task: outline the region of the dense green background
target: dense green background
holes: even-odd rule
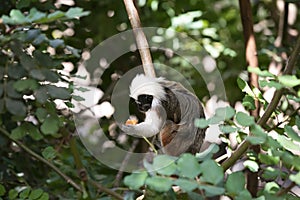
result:
[[[211,158],[211,154],[217,150],[215,146],[207,156],[183,155],[164,170],[159,170],[161,165],[172,157],[158,156],[154,161],[153,166],[149,164],[145,171],[115,180],[118,171],[103,165],[88,153],[77,136],[71,112],[67,109],[73,107],[71,99],[79,102],[85,98],[72,94],[76,90],[85,90],[73,84],[72,79],[84,57],[84,52],[89,52],[104,40],[131,27],[123,2],[119,0],[80,0],[72,1],[6,0],[0,4],[0,90],[0,199],[111,199],[109,192],[115,192],[128,199],[133,199],[142,194],[142,189],[146,188],[146,199],[200,199],[211,196],[224,195],[236,199],[252,199],[249,191],[245,189],[245,174],[249,171],[258,172],[260,179],[257,195],[258,199],[298,199],[300,181],[299,137],[300,123],[299,111],[300,93],[300,76],[299,63],[295,66],[293,72],[296,76],[274,76],[285,64],[295,44],[300,28],[299,1],[278,1],[261,0],[251,1],[260,71],[255,72],[261,76],[261,94],[267,93],[274,89],[284,88],[284,95],[269,122],[261,127],[255,124],[254,118],[244,113],[238,112],[230,107],[218,111],[212,119],[218,123],[222,123],[223,141],[228,145],[228,151],[235,148],[229,139],[229,133],[235,133],[235,141],[240,142],[246,140],[253,144],[261,144],[262,150],[259,154],[250,151],[238,160],[246,167],[234,173],[230,171],[224,172],[221,166]],[[143,26],[169,28],[188,35],[201,45],[202,49],[193,48],[195,43],[188,44],[188,50],[195,55],[201,50],[206,50],[215,61],[224,81],[228,102],[234,108],[241,101],[248,111],[253,105],[253,98],[259,98],[263,109],[269,104],[264,98],[252,92],[252,87],[247,85],[248,72],[244,54],[244,39],[237,0],[184,0],[141,0],[136,2]],[[162,52],[153,51],[153,60],[171,66],[185,76],[190,82],[196,93],[205,105],[210,98],[204,82],[191,66],[179,57],[168,57]],[[139,52],[131,52],[114,61],[101,77],[102,81],[97,87],[106,93],[99,103],[110,99],[113,74],[122,75],[132,67],[140,65]],[[124,143],[118,144],[120,132],[117,128],[116,133],[110,137],[116,144],[129,149],[133,140],[129,139]],[[103,117],[100,122],[106,134],[111,134],[109,127],[114,121]],[[61,74],[66,62],[73,63],[73,68],[66,74]],[[208,120],[199,120],[195,123],[202,127],[213,123]],[[66,106],[60,110],[53,101],[58,98]],[[217,115],[226,111],[227,115],[223,124]],[[179,185],[182,190],[176,193],[170,189],[172,185]],[[247,137],[247,126],[252,130],[253,136]],[[284,8],[289,11],[285,20],[282,14]],[[183,24],[175,23],[179,18],[188,22]],[[268,135],[272,130],[278,139],[274,139]],[[144,145],[141,140],[136,151],[141,150]],[[154,173],[148,173],[150,168],[158,170]],[[72,180],[73,184],[67,184],[68,180]],[[280,44],[276,43],[279,39],[283,39]],[[283,18],[284,26],[280,25]],[[298,187],[298,194],[294,193]],[[288,190],[282,189],[289,186]]]

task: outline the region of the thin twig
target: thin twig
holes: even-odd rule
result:
[[[6,130],[4,128],[0,127],[0,132],[10,139],[12,141],[15,143],[26,152],[38,160],[42,162],[52,169],[62,177],[66,182],[70,184],[79,191],[82,192],[82,188],[74,181],[53,164],[44,158],[33,151],[21,142],[11,137],[10,133]]]
[[[153,65],[148,43],[145,35],[141,27],[141,24],[139,16],[137,11],[133,2],[133,0],[124,0],[124,2],[128,16],[129,19],[134,33],[137,45],[141,58],[145,75],[151,77],[155,77],[155,71]]]
[[[121,166],[116,176],[114,185],[115,187],[119,187],[120,181],[122,179],[124,170],[126,165],[127,165],[131,156],[131,153],[136,149],[137,145],[139,142],[138,138],[137,140],[136,138],[132,143],[132,144],[125,157],[123,161],[122,162]]]
[[[281,98],[283,93],[283,89],[281,89],[276,91],[271,101],[267,107],[262,117],[258,120],[257,124],[261,126],[265,124],[268,120],[276,108]],[[226,170],[232,166],[247,150],[250,145],[249,141],[244,141],[232,155],[226,160],[222,163],[222,166],[224,170]],[[283,75],[291,74],[294,68],[300,52],[300,37],[299,35],[294,49],[288,61],[287,62]]]
[[[119,200],[123,200],[123,197],[119,194],[103,186],[95,181],[91,179],[89,179],[88,182],[89,182],[95,187],[99,189],[100,191],[110,195],[115,198]]]
[[[276,196],[281,196],[287,193],[296,185],[295,182],[292,182],[288,187],[284,188],[283,188],[276,193]]]

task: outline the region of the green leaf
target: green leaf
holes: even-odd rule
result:
[[[49,160],[50,160],[54,159],[56,155],[56,150],[51,146],[49,146],[45,148],[42,152],[43,157]]]
[[[260,153],[258,156],[258,157],[260,161],[261,162],[268,165],[275,165],[279,163],[280,159],[278,156],[264,154]]]
[[[239,128],[228,125],[219,125],[219,128],[221,132],[226,133],[232,133],[237,131],[238,129]]]
[[[65,13],[61,11],[56,11],[52,13],[47,16],[47,21],[45,22],[51,22],[59,19],[65,16]]]
[[[27,199],[28,195],[29,196],[31,189],[30,187],[26,187],[25,189],[20,192],[19,197],[22,199]]]
[[[16,79],[20,79],[26,76],[27,74],[26,70],[24,69],[22,65],[18,64],[12,64],[14,65],[10,65],[8,68],[8,74],[9,78]]]
[[[10,200],[16,199],[18,195],[18,191],[14,189],[10,189],[12,190],[9,190],[8,196]]]
[[[48,85],[46,86],[47,88],[48,94],[54,99],[60,99],[67,100],[71,98],[71,95],[67,88],[52,86],[54,85]]]
[[[195,123],[194,121],[195,126],[203,129],[204,128],[208,127],[209,123],[209,121],[203,118],[199,118],[201,119],[195,119]]]
[[[61,45],[61,47],[65,46],[64,40],[58,39],[53,39],[55,40],[50,40],[49,43],[50,46],[54,48],[60,47]]]
[[[49,194],[44,192],[40,198],[37,200],[49,200]]]
[[[17,92],[14,86],[15,81],[12,80],[8,82],[6,86],[6,88],[7,96],[15,99],[21,99],[23,95],[21,93]]]
[[[57,116],[55,116],[51,115],[47,117],[44,121],[40,128],[41,128],[42,133],[44,133],[46,135],[51,135],[57,133],[57,132],[59,129],[59,120]]]
[[[33,79],[21,79],[23,80],[16,81],[14,84],[14,88],[19,92],[25,91],[28,90],[34,91],[35,90],[39,87],[39,85],[37,81]]]
[[[10,99],[11,98],[5,98],[5,105],[8,111],[9,112],[14,115],[21,116],[25,116],[27,111],[26,112],[26,107],[24,103],[22,101]]]
[[[265,179],[270,180],[274,180],[278,177],[283,175],[280,175],[284,172],[282,172],[278,169],[275,169],[271,167],[266,167],[268,168],[264,169],[262,176]]]
[[[291,126],[286,125],[284,128],[285,131],[289,137],[295,141],[300,142],[300,138],[299,134],[295,132]]]
[[[289,179],[299,185],[300,185],[300,172],[296,173],[298,174],[291,174],[289,177]]]
[[[154,177],[148,177],[145,182],[148,187],[149,185],[149,188],[158,192],[166,192],[171,189],[173,182],[170,178],[166,177],[160,177],[156,176]]]
[[[223,187],[220,187],[208,185],[201,185],[200,184],[199,189],[203,189],[208,197],[220,195],[224,194],[225,190]]]
[[[201,181],[202,181],[210,183],[215,184],[215,185],[219,183],[223,180],[224,175],[222,167],[218,165],[215,161],[211,160],[206,160],[202,163],[200,164],[200,168],[202,176],[201,177]]]
[[[244,96],[242,104],[246,109],[253,110],[256,108],[255,103],[255,101],[253,97],[249,95],[245,95],[245,98]]]
[[[66,17],[70,18],[68,19],[78,18],[89,15],[91,13],[88,11],[84,11],[83,13],[83,9],[78,7],[74,7],[76,8],[71,8],[67,11],[65,15],[66,15]]]
[[[46,80],[45,79],[45,77],[41,70],[37,69],[34,69],[30,71],[29,74],[31,77],[40,81]]]
[[[270,81],[264,80],[259,80],[259,86],[262,88],[267,86],[269,87],[273,87],[278,90],[284,87],[282,84],[275,81],[269,80]]]
[[[40,66],[51,68],[54,66],[55,66],[54,62],[50,55],[48,53],[44,53],[38,50],[37,50],[33,52],[33,55],[36,60]],[[40,38],[44,40],[46,38]],[[40,39],[38,38],[36,38],[36,39]],[[40,36],[42,36],[41,34]]]
[[[155,157],[153,161],[153,166],[155,170],[159,173],[163,175],[171,175],[176,173],[177,167],[175,163],[176,159],[176,158],[166,155],[159,155]]]
[[[1,184],[0,185],[0,196],[4,196],[6,192],[6,191],[5,187]]]
[[[39,121],[39,122],[43,122],[47,116],[48,114],[47,110],[43,108],[37,108],[36,113],[35,114],[37,118]]]
[[[274,182],[270,182],[266,183],[264,190],[266,192],[270,194],[274,194],[279,191],[280,188],[278,184]]]
[[[32,190],[29,196],[29,199],[39,199],[37,198],[41,197],[42,193],[43,195],[43,190],[41,189],[34,189],[36,190]]]
[[[227,107],[217,108],[216,111],[216,115],[223,118],[224,120],[228,120],[232,118],[235,114],[235,110],[232,107],[228,106]]]
[[[178,172],[178,173],[181,177],[194,178],[198,175],[200,174],[201,170],[200,166],[197,160],[193,155],[189,154],[184,154],[177,160]]]
[[[34,91],[34,95],[38,102],[42,104],[46,103],[48,98],[47,88],[44,86],[43,86],[38,89]]]
[[[195,157],[200,161],[202,160],[206,160],[212,158],[214,154],[218,152],[220,148],[219,147],[217,144],[212,143],[208,148],[203,151],[199,153],[196,153]]]
[[[253,172],[257,172],[259,168],[259,165],[257,164],[258,163],[252,160],[247,160],[242,164],[249,169],[249,170]]]
[[[174,182],[174,184],[179,186],[180,188],[181,189],[186,192],[190,192],[197,188],[198,187],[198,183],[194,180],[190,180],[179,178],[180,179],[176,179]]]
[[[252,144],[254,145],[261,144],[265,143],[267,139],[267,135],[262,128],[258,125],[255,124],[250,127],[250,132],[251,130],[252,135],[249,136],[245,139],[248,141]]]
[[[250,87],[247,82],[240,78],[238,78],[237,81],[237,83],[240,89],[247,94],[253,97],[255,97],[255,95]]]
[[[9,24],[22,24],[27,23],[29,22],[20,10],[12,9],[10,12],[10,19],[13,20],[9,22],[14,22]],[[5,21],[4,19],[4,23],[6,23]]]
[[[283,75],[278,77],[279,82],[288,87],[294,87],[300,85],[300,79],[299,79],[294,75]]]
[[[55,72],[49,69],[43,69],[41,70],[43,75],[45,76],[45,80],[47,80],[47,81],[55,83],[59,81],[60,79],[59,75]]]
[[[284,148],[292,151],[299,151],[299,145],[295,144],[293,141],[286,137],[282,135],[278,135],[277,140]]]
[[[30,4],[30,0],[20,0],[19,2],[18,0],[16,7],[17,9],[21,9],[29,6]]]
[[[245,185],[245,178],[243,173],[241,172],[234,172],[231,174],[229,174],[227,180],[225,184],[226,191],[228,192],[231,197],[233,197],[237,196],[240,191],[244,189]]]
[[[27,20],[31,22],[35,22],[41,20],[41,19],[45,19],[46,17],[46,13],[41,12],[37,10],[37,9],[33,7],[33,8],[30,9],[29,14],[27,17]]]
[[[22,139],[26,134],[26,130],[25,132],[24,127],[20,126],[16,127],[18,128],[13,129],[11,133],[11,137],[16,140]]]
[[[145,171],[141,171],[143,172],[135,172],[130,175],[126,176],[124,179],[124,184],[128,186],[129,186],[129,188],[137,190],[145,184],[145,181],[148,176],[148,173]]]
[[[76,101],[83,101],[86,99],[82,97],[77,95],[72,95],[72,99]]]
[[[254,117],[242,112],[238,112],[236,115],[236,119],[239,124],[246,127],[246,126],[250,126],[254,124],[255,122]]]
[[[240,191],[236,197],[235,200],[254,200],[251,195],[249,191],[245,189],[244,189]]]
[[[253,67],[249,66],[247,69],[249,72],[254,73],[262,77],[274,77],[274,75],[268,71],[266,70],[259,70],[261,69],[257,67]]]

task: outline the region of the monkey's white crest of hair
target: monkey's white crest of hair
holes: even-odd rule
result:
[[[130,97],[137,99],[138,96],[144,94],[151,95],[155,97],[160,100],[164,100],[165,98],[165,92],[163,86],[158,82],[160,81],[164,79],[165,78],[160,77],[160,78],[149,77],[144,75],[145,74],[137,74],[135,78],[132,81],[130,87]]]

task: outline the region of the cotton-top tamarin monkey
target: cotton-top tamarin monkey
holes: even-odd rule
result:
[[[203,108],[198,98],[179,83],[173,81],[169,81],[161,77],[159,78],[148,77],[142,74],[138,74],[132,81],[130,87],[130,97],[134,99],[139,110],[145,114],[145,121],[135,125],[122,125],[120,129],[131,135],[143,137],[150,137],[158,134],[158,139],[164,153],[174,156],[178,156],[183,153],[188,152],[194,154],[199,152],[205,136],[205,129],[201,129],[194,126],[194,120],[197,118],[205,118]]]

